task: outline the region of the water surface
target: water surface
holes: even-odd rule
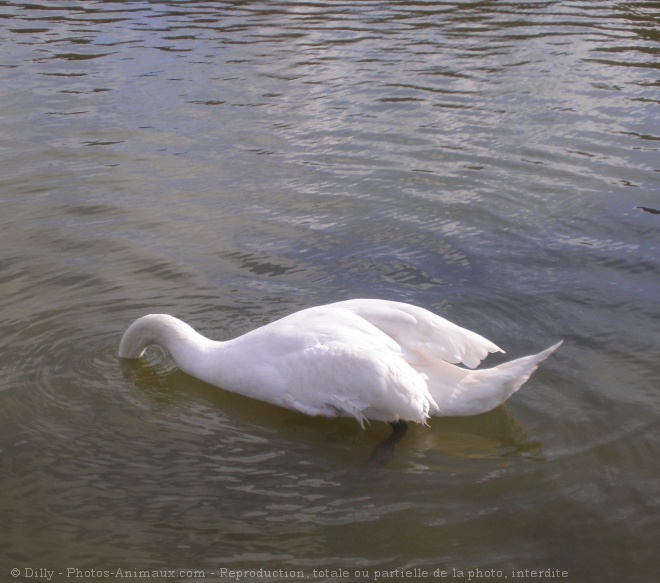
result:
[[[271,580],[292,581],[300,570],[308,580],[338,581],[337,568],[374,578],[379,569],[445,569],[455,581],[467,581],[469,570],[494,570],[493,581],[526,569],[567,571],[570,581],[655,581],[657,577],[660,382],[658,300],[660,13],[656,2],[505,1],[501,2],[74,2],[0,2],[0,201],[0,494],[0,571],[26,581],[37,567],[55,570],[54,581],[65,581],[68,568],[106,571],[175,569],[169,580],[222,580],[222,569],[271,570]],[[406,301],[428,308],[493,340],[512,357],[538,351],[561,338],[565,344],[506,406],[474,418],[442,419],[411,429],[386,469],[366,470],[363,463],[389,428],[375,423],[363,433],[354,421],[312,419],[220,391],[180,373],[166,354],[154,349],[138,366],[122,366],[115,354],[120,336],[133,319],[147,312],[171,312],[215,339],[229,338],[301,308],[353,297],[378,297]]]

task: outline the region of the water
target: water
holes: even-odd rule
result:
[[[657,2],[514,1],[504,2],[0,2],[1,147],[0,284],[0,569],[7,580],[36,580],[52,569],[54,581],[91,579],[145,570],[176,570],[149,580],[178,581],[232,580],[227,570],[256,570],[249,580],[375,580],[379,571],[422,569],[434,580],[466,581],[480,569],[482,580],[501,581],[527,569],[566,574],[569,581],[657,581],[659,536],[658,257],[659,162],[660,13]],[[215,339],[232,337],[305,306],[362,296],[403,300],[427,307],[490,338],[516,357],[565,339],[564,345],[506,406],[481,417],[437,420],[411,429],[386,469],[366,470],[363,462],[389,429],[376,423],[363,433],[354,421],[313,419],[221,392],[179,372],[165,353],[154,349],[140,365],[122,367],[115,354],[121,333],[135,317],[153,311],[173,313]]]

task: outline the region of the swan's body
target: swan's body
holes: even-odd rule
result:
[[[383,300],[357,299],[302,310],[229,341],[214,341],[204,337],[180,320],[165,314],[147,315],[135,321],[122,336],[119,357],[139,358],[148,345],[156,344],[168,350],[181,370],[197,378],[230,391],[314,416],[354,416],[363,427],[366,419],[389,422],[410,421],[425,423],[430,416],[463,416],[484,413],[498,406],[519,389],[541,362],[562,343],[557,344],[538,354],[517,359],[489,369],[470,370],[455,365],[461,363],[473,369],[491,352],[503,352],[495,344],[424,309],[407,304]]]

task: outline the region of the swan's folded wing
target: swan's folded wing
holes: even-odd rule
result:
[[[407,352],[407,360],[412,363],[416,361],[429,363],[439,359],[453,364],[462,363],[468,367],[475,368],[491,352],[505,352],[485,338],[469,330],[463,328],[425,309],[402,303],[384,300],[357,299],[340,302],[333,305],[352,311],[378,328],[397,342]]]

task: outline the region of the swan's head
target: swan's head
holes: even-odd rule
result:
[[[189,336],[194,332],[188,325],[174,317],[166,314],[150,314],[137,319],[131,324],[122,337],[118,350],[119,357],[124,358],[136,359],[142,356],[146,348],[151,345],[156,345],[169,349],[172,344]]]

